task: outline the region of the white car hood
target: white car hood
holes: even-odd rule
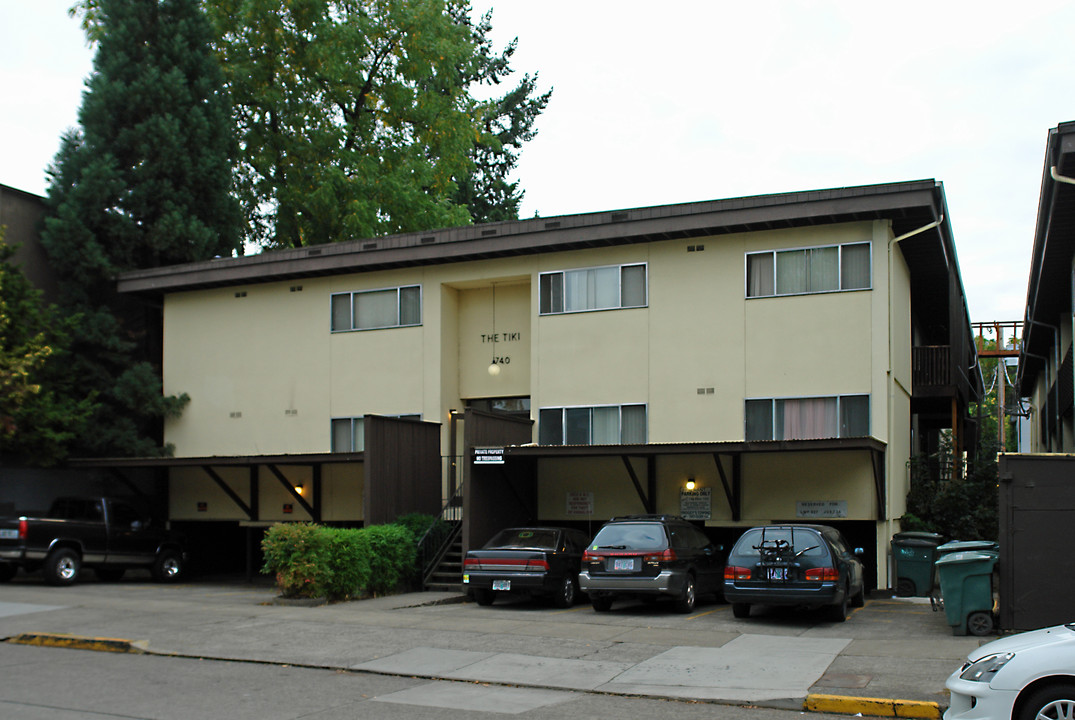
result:
[[[1039,650],[1052,646],[1067,644],[1075,644],[1075,624],[1069,625],[1060,625],[1022,633],[1003,638],[987,643],[968,655],[968,659],[972,662],[986,656],[1011,652],[1017,653],[1031,649]]]

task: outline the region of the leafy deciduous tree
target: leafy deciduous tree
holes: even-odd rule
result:
[[[0,227],[0,457],[23,464],[45,466],[55,464],[65,457],[68,445],[83,428],[93,406],[92,398],[79,388],[65,370],[70,356],[66,348],[70,329],[77,319],[59,317],[54,307],[43,305],[41,294],[11,261],[16,249],[6,244]]]

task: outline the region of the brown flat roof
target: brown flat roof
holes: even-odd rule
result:
[[[896,235],[935,221],[946,213],[943,188],[935,179],[767,195],[492,223],[265,252],[261,254],[126,272],[118,277],[119,292],[155,295],[199,289],[281,281],[326,275],[360,273],[391,268],[428,265],[567,250],[719,235],[732,233],[882,219],[892,219]],[[940,230],[926,234],[936,243]],[[914,241],[904,243],[905,252],[913,250]],[[931,260],[944,259],[931,248]]]

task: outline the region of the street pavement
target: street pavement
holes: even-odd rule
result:
[[[417,593],[323,605],[279,599],[273,587],[263,580],[207,580],[160,586],[134,573],[118,584],[89,580],[69,588],[52,588],[30,575],[0,586],[0,639],[47,646],[151,653],[155,655],[264,663],[454,681],[429,684],[384,701],[456,708],[479,682],[502,694],[524,689],[553,693],[567,691],[722,703],[849,714],[934,718],[948,705],[943,681],[984,638],[955,637],[941,612],[933,612],[927,600],[898,598],[876,592],[842,624],[826,621],[821,613],[755,609],[752,618],[735,619],[726,603],[700,604],[693,614],[679,615],[663,604],[617,602],[609,612],[597,613],[586,603],[562,611],[539,602],[509,601],[482,608],[453,593]]]

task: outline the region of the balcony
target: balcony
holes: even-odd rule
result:
[[[932,346],[916,346],[912,348],[912,376],[913,394],[918,395],[920,391],[929,394],[935,394],[929,392],[951,387],[954,383],[951,365],[951,347],[947,345],[934,345]]]

